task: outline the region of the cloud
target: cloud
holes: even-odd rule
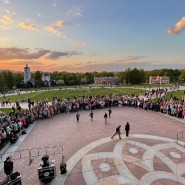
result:
[[[84,41],[71,41],[71,45],[76,46],[85,47],[86,46],[86,42]]]
[[[73,52],[69,51],[62,52],[52,51],[54,52],[50,52],[46,58],[54,60],[58,59],[58,58],[66,56],[67,57],[75,55],[77,55],[82,54],[76,51],[71,51]]]
[[[44,58],[55,60],[61,57],[69,57],[75,55],[77,55],[82,54],[76,51],[65,51],[59,52],[61,51],[55,51],[47,50],[40,48],[42,49],[37,48],[33,50],[26,48],[22,48],[13,47],[9,48],[0,48],[0,60],[5,60],[22,59],[30,60],[33,59],[39,59],[43,57]]]
[[[49,25],[43,28],[50,32],[54,34],[55,34],[58,38],[61,34],[58,29],[57,26],[53,25]]]
[[[175,35],[180,34],[181,31],[185,30],[185,17],[181,17],[183,18],[178,22],[177,21],[176,25],[168,29],[167,31],[169,35]]]
[[[43,28],[50,32],[54,34],[58,37],[62,36],[61,35],[60,30],[59,32],[59,28],[65,26],[65,25],[69,25],[70,24],[63,21],[64,20],[60,20],[56,22],[56,23],[48,25],[49,26],[47,26]]]
[[[67,12],[66,15],[72,17],[81,17],[82,15],[82,7],[80,6],[73,6],[72,9]]]
[[[122,60],[114,61],[117,63],[128,63],[135,62],[141,59],[146,58],[146,56],[128,56],[124,57]]]
[[[59,27],[61,27],[65,25],[66,25],[64,21],[57,21],[56,25]]]
[[[78,66],[82,65],[82,63],[77,63],[74,65]]]
[[[12,17],[8,15],[4,15],[3,17],[2,15],[1,22],[2,22],[6,25],[8,25],[12,23]]]
[[[43,16],[41,14],[37,12],[37,16],[39,17]]]
[[[134,61],[142,59],[146,57],[147,56],[127,56],[122,59],[125,61]]]
[[[62,34],[62,38],[66,41],[72,46],[86,47],[84,46],[86,46],[86,42],[84,41],[80,41],[72,39],[72,38],[65,34]]]
[[[52,5],[54,7],[58,6],[57,5],[56,2],[53,2]]]
[[[1,28],[10,29],[13,22],[13,16],[17,13],[13,12],[12,12],[8,10],[3,10],[5,11],[5,15],[3,15],[0,19],[1,24],[2,22],[1,27]]]
[[[4,3],[7,4],[11,4],[11,1],[9,0],[4,0]]]
[[[34,25],[24,22],[20,22],[18,25],[19,27],[31,30],[36,31],[38,31],[38,27]]]
[[[20,48],[13,47],[9,48],[0,48],[0,59],[2,60],[19,59],[37,59],[43,56],[49,52],[49,50],[40,49],[32,50],[31,50],[27,48]]]
[[[28,60],[22,60],[20,61],[16,61],[16,66],[21,66],[27,64],[28,64],[31,65],[29,64],[34,65],[45,65],[41,63],[43,62],[38,61]],[[0,64],[3,65],[8,65],[6,64],[11,65],[13,66],[14,65],[15,67],[15,61],[0,61]]]
[[[97,71],[97,72],[104,71],[123,71],[129,68],[134,68],[147,70],[156,69],[168,68],[169,69],[180,69],[184,68],[184,64],[180,62],[174,63],[176,62],[169,64],[168,62],[164,63],[163,61],[150,61],[140,62],[122,63],[115,63],[115,61],[109,62],[101,62],[97,61],[90,64],[87,62],[86,64],[82,65],[74,65],[65,68],[66,71],[85,72],[92,71],[90,72]]]

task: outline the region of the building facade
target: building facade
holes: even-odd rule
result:
[[[160,84],[169,84],[170,82],[170,78],[166,76],[162,76],[164,77],[160,77]]]
[[[24,69],[24,84],[26,84],[31,81],[31,74],[30,69],[26,63],[26,65]]]
[[[99,85],[116,85],[120,82],[119,81],[118,77],[94,77],[94,84]]]
[[[169,84],[170,82],[170,78],[166,76],[161,77],[157,76],[150,76],[149,80],[149,84]]]
[[[51,78],[49,73],[45,72],[46,73],[43,73],[42,77],[42,81],[43,81],[45,85],[51,86]]]

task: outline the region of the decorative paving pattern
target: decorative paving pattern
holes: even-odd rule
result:
[[[183,176],[185,173],[185,162],[181,160],[182,156],[185,156],[185,148],[178,145],[171,139],[161,137],[145,135],[133,135],[129,138],[121,137],[124,139],[116,141],[116,145],[110,138],[105,138],[92,143],[83,148],[74,155],[68,162],[69,167],[67,175],[58,177],[58,184],[56,181],[51,184],[55,185],[57,184],[66,185],[65,180],[72,175],[71,170],[73,169],[73,165],[81,160],[81,169],[76,173],[82,174],[81,178],[85,180],[84,184],[91,185],[121,185],[119,184],[128,185],[170,185],[174,184],[183,185],[185,184],[185,179]],[[100,151],[92,153],[89,153],[92,149],[94,152],[96,148],[104,144],[110,142],[114,146],[113,151],[107,152]],[[141,139],[141,137],[143,141],[148,140],[152,140],[154,145],[148,144],[136,141]],[[169,152],[170,149],[182,152],[181,153],[173,152]],[[178,163],[170,158],[175,158],[175,160],[179,160]]]
[[[50,155],[50,159],[56,160],[57,177],[53,180],[51,184],[56,185],[87,185],[84,176],[84,172],[82,169],[82,162],[85,157],[99,153],[109,153],[113,156],[104,156],[90,161],[94,173],[98,180],[95,182],[101,185],[115,184],[124,181],[124,185],[135,185],[130,183],[131,179],[120,175],[120,173],[115,162],[114,150],[118,142],[118,135],[112,141],[110,138],[115,131],[115,128],[120,124],[122,125],[121,129],[123,141],[130,141],[123,144],[122,156],[121,161],[131,173],[139,183],[146,174],[150,173],[147,165],[137,162],[139,160],[141,161],[147,150],[152,151],[152,147],[157,146],[162,144],[162,148],[158,151],[162,156],[166,156],[171,160],[167,160],[168,165],[161,160],[161,156],[153,155],[153,171],[156,172],[162,171],[176,176],[176,180],[172,180],[172,178],[164,179],[158,179],[152,182],[152,185],[177,185],[177,177],[179,176],[185,178],[185,173],[182,172],[179,165],[183,164],[185,160],[184,150],[178,145],[172,143],[173,140],[162,138],[160,140],[160,136],[173,139],[175,140],[177,132],[185,130],[185,124],[177,120],[172,119],[160,113],[127,107],[116,108],[112,108],[112,113],[107,125],[104,124],[104,117],[105,109],[94,110],[94,117],[93,122],[90,120],[89,111],[80,111],[80,120],[77,124],[75,113],[57,115],[51,119],[42,120],[37,122],[31,132],[24,137],[26,137],[21,145],[19,141],[11,147],[17,150],[22,150],[34,148],[38,148],[58,146],[62,145],[64,148],[65,163],[67,160],[67,165],[68,173],[62,176],[59,172],[62,155]],[[14,169],[20,171],[23,185],[37,185],[41,184],[38,178],[37,170],[38,166],[41,161],[42,151],[40,151],[40,156],[35,157],[31,165],[29,166],[28,154],[24,152],[21,154],[27,158],[19,160],[14,160]],[[131,124],[131,129],[129,138],[124,137],[125,131],[124,126],[127,121]],[[105,163],[109,165],[110,169],[109,171],[102,171],[103,167],[99,168],[102,163]],[[178,175],[171,168],[174,164],[179,167]],[[0,181],[6,177],[2,169],[0,172]],[[13,157],[14,159],[19,158],[18,154],[14,153]],[[171,147],[166,147],[170,142],[173,146]],[[38,152],[33,150],[33,155]],[[3,167],[3,163],[0,163],[0,167]],[[138,160],[130,162],[131,159]],[[179,182],[179,185],[185,184]],[[178,158],[178,154],[182,157]],[[140,135],[133,135],[135,134],[142,134]],[[123,160],[125,158],[128,160]]]

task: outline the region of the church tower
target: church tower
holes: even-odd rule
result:
[[[31,80],[31,74],[30,69],[26,63],[26,67],[24,69],[24,84],[25,84],[29,81]]]

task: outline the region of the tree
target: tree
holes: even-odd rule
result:
[[[90,84],[94,83],[94,75],[92,73],[88,72],[85,73],[86,83]]]
[[[43,85],[42,78],[42,73],[40,71],[36,71],[34,76],[35,84],[36,87],[41,87]]]
[[[84,78],[81,79],[81,84],[87,84],[87,80],[85,76]]]
[[[129,67],[125,72],[125,80],[126,84],[132,83],[129,81],[131,81],[130,77],[131,75],[131,69]]]
[[[10,71],[3,71],[2,74],[4,78],[4,82],[6,83],[7,87],[9,90],[13,88],[14,84],[14,77],[12,72]]]
[[[180,71],[182,72],[181,73],[179,79],[184,81],[185,83],[185,69],[184,69]]]
[[[23,78],[24,78],[22,73],[17,73],[14,75],[15,79],[15,85],[18,89],[19,88],[23,87],[24,82],[23,84]]]
[[[56,83],[56,85],[65,85],[65,84],[64,80],[58,80]]]
[[[4,91],[8,90],[8,88],[5,82],[4,76],[3,76],[1,72],[0,77],[0,92],[4,92]]]
[[[126,76],[126,72],[119,72],[117,73],[117,77],[118,77],[120,82],[123,83],[125,82]]]
[[[131,69],[130,68],[126,70],[126,78],[125,78],[127,85],[128,83],[135,84],[140,84],[144,82],[145,82],[145,74],[144,70],[140,69],[139,71],[137,68]]]

